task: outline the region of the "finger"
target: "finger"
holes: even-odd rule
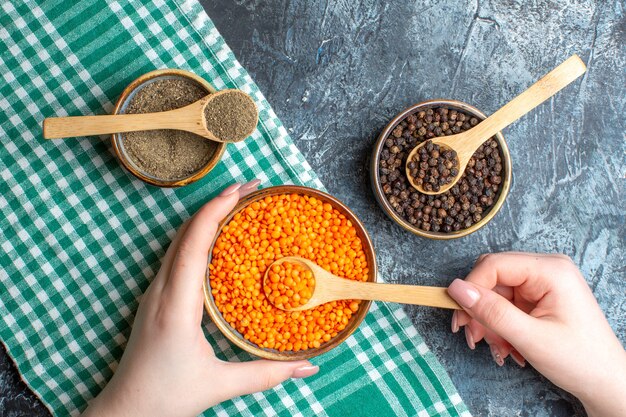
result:
[[[191,217],[183,223],[179,229],[175,237],[171,243],[162,261],[160,270],[155,280],[160,280],[163,284],[170,275],[172,263],[175,257],[180,241],[184,235],[191,220]],[[237,190],[239,194],[239,198],[242,198],[246,196],[257,189],[261,182],[260,180],[256,179],[243,185]]]
[[[160,269],[155,278],[154,282],[158,285],[163,286],[167,280],[171,271],[172,263],[178,249],[179,244],[186,231],[188,226],[191,219],[187,219],[180,227],[171,243],[170,244],[162,260]]]
[[[459,328],[467,325],[472,319],[472,318],[469,314],[462,310],[456,310],[455,312],[457,316],[457,324]]]
[[[309,361],[283,362],[263,360],[249,362],[219,362],[217,369],[216,375],[220,375],[222,390],[221,395],[226,399],[267,390],[290,378],[304,378],[315,374],[319,371],[319,367],[312,365]]]
[[[496,254],[487,254],[478,262],[465,280],[489,289],[499,286],[515,287],[521,296],[530,301],[539,301],[553,286],[553,277],[562,273],[564,268],[570,268],[574,265],[564,257],[559,255],[531,254],[519,253],[500,253]]]
[[[528,338],[540,324],[538,320],[526,314],[515,306],[509,301],[495,292],[466,281],[457,279],[448,287],[448,292],[464,309],[471,317],[487,328],[493,331],[516,346],[527,344]]]
[[[512,287],[500,285],[496,285],[492,290],[501,295],[508,300],[511,301],[514,299],[514,291]]]
[[[461,325],[459,323],[459,313],[463,312],[462,311],[458,310],[455,310],[452,315],[451,324],[451,329],[452,333],[457,333],[460,329]]]
[[[509,355],[511,353],[512,347],[507,341],[492,331],[488,329],[486,329],[484,337],[485,342],[489,345],[492,358],[498,366],[503,366],[506,359]]]
[[[483,339],[486,329],[479,322],[475,320],[471,320],[465,327],[466,341],[470,349],[474,350],[476,345]]]
[[[167,293],[167,302],[176,311],[184,311],[186,305],[193,305],[195,310],[195,303],[190,300],[198,300],[201,304],[201,288],[206,272],[209,248],[217,231],[219,223],[235,206],[239,198],[238,190],[242,185],[234,184],[227,188],[218,196],[203,206],[194,216],[191,220],[184,235],[181,239],[172,263],[171,270],[163,291]]]
[[[499,366],[503,366],[505,360],[511,352],[512,348],[510,344],[504,339],[492,331],[484,327],[481,323],[476,320],[470,319],[466,325],[465,328],[466,341],[470,349],[474,350],[476,345],[484,338],[485,342],[489,345],[492,358]]]
[[[502,252],[511,255],[520,255],[525,256],[532,255],[540,257],[548,257],[563,256],[558,254],[540,253],[534,253],[515,251],[509,251],[507,252]],[[475,265],[482,261],[489,255],[493,255],[493,253],[484,253],[479,256],[476,260],[474,265]]]
[[[525,357],[518,352],[515,348],[512,348],[510,353],[511,357],[520,367],[524,367],[526,366],[526,362]]]
[[[453,333],[457,333],[454,329],[456,328],[457,332],[459,328],[464,326],[468,324],[472,320],[471,316],[462,310],[457,310],[453,313],[457,316],[455,317],[453,315],[453,322],[455,318],[456,318],[456,327],[454,321],[452,325]],[[513,302],[514,298],[514,293],[512,288],[503,286],[497,285],[493,290],[507,299]],[[523,310],[527,313],[529,311]]]
[[[159,304],[152,301],[160,298],[161,294],[171,270],[171,265],[177,251],[179,243],[184,235],[189,223],[190,219],[187,219],[180,227],[171,243],[170,244],[163,259],[158,272],[154,279],[150,284],[145,292],[142,296],[137,315],[140,315],[143,310],[147,309],[149,304],[153,308],[157,308]]]
[[[244,197],[257,190],[259,185],[260,185],[261,181],[257,179],[254,180],[249,182],[241,186],[241,187],[238,191],[240,199]]]
[[[525,313],[530,314],[537,308],[537,301],[530,301],[526,299],[521,295],[519,290],[515,289],[513,291],[513,297],[509,299],[516,306]],[[542,300],[542,303],[546,298],[545,296]],[[532,314],[536,317],[538,315]]]
[[[489,329],[482,325],[479,321],[472,319],[465,327],[466,332],[466,337],[472,341],[467,344],[473,349],[480,341],[484,339],[487,344],[491,345],[495,343],[501,346],[505,358],[507,356],[510,349],[510,344],[504,339]]]

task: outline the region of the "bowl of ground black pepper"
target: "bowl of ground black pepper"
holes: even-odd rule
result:
[[[136,177],[150,184],[162,187],[180,187],[199,180],[215,167],[226,149],[226,143],[214,142],[193,133],[176,130],[155,130],[112,134],[112,140],[114,151],[125,168]],[[165,69],[149,72],[136,79],[124,90],[115,107],[114,114],[133,114],[158,112],[176,109],[193,103],[215,91],[207,81],[193,73],[177,69]]]
[[[434,178],[444,182],[448,175],[456,168],[453,161],[456,155],[446,154],[444,150],[426,144],[407,167],[407,158],[415,146],[437,137],[451,135],[469,130],[487,117],[473,106],[459,101],[439,99],[419,103],[404,110],[393,119],[381,133],[374,147],[370,169],[370,177],[375,196],[380,206],[389,217],[403,228],[420,236],[435,239],[452,239],[462,237],[474,232],[488,223],[501,208],[509,191],[511,180],[511,161],[508,147],[501,132],[484,143],[474,154],[461,178],[449,191],[436,195],[427,195],[416,190],[409,181],[408,174],[414,181],[419,180],[425,184],[435,184]]]

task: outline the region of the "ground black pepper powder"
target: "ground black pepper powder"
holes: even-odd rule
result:
[[[175,180],[188,177],[201,169],[211,160],[217,149],[217,144],[193,133],[176,130],[156,130],[148,131],[131,132],[124,134],[123,145],[129,158],[142,171],[154,177],[165,180]],[[138,91],[130,101],[125,113],[134,114],[167,111],[186,106],[209,94],[205,89],[198,84],[190,80],[180,79],[165,79],[152,82]]]
[[[426,195],[414,189],[407,180],[405,166],[406,160],[412,149],[418,144],[435,137],[455,134],[469,129],[479,123],[478,119],[461,111],[440,107],[420,111],[405,117],[385,140],[378,163],[380,182],[384,195],[395,212],[411,224],[425,231],[448,233],[468,228],[482,219],[496,202],[503,178],[503,168],[501,151],[496,140],[492,138],[479,147],[470,160],[465,171],[457,183],[447,192],[437,195]]]
[[[242,92],[238,91],[230,91],[227,93],[218,95],[215,98],[208,102],[205,108],[205,116],[207,128],[210,131],[218,138],[224,141],[239,141],[244,139],[255,129],[258,119],[256,106],[249,96]]]

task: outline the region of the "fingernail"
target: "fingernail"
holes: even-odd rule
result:
[[[467,308],[472,308],[480,298],[480,293],[470,284],[463,280],[459,279],[455,279],[448,288],[448,294],[459,303],[462,307]]]
[[[493,360],[497,363],[500,367],[504,365],[504,359],[503,359],[497,346],[493,345],[490,345],[490,349]]]
[[[459,331],[459,327],[458,322],[457,312],[455,310],[452,317],[451,330],[453,333],[457,333]]]
[[[517,351],[514,348],[511,352],[511,357],[514,361],[516,363],[521,367],[525,367],[526,363],[526,361],[524,357]]]
[[[295,369],[292,374],[291,378],[305,378],[316,374],[319,370],[319,366],[307,365],[309,366],[303,366]]]
[[[242,185],[240,189],[239,190],[240,197],[244,197],[245,196],[256,190],[261,182],[260,180],[256,179]]]
[[[475,344],[473,336],[469,327],[465,327],[465,331],[466,341],[470,349],[473,350],[475,349]]]
[[[219,196],[222,197],[228,196],[234,193],[241,188],[241,184],[237,183],[236,183],[229,186],[220,193]]]

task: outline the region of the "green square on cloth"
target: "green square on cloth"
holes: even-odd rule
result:
[[[44,2],[3,1],[0,7],[0,175],[0,336],[26,382],[55,415],[78,415],[109,380],[127,341],[138,299],[158,271],[160,259],[179,225],[227,184],[259,178],[264,186],[292,183],[322,188],[322,184],[296,147],[259,89],[239,63],[196,0],[164,1],[48,0]],[[206,78],[216,89],[238,88],[252,96],[260,108],[260,122],[256,133],[243,143],[229,144],[221,162],[206,178],[180,189],[162,189],[144,184],[126,172],[114,157],[109,140],[83,139],[43,141],[41,129],[43,117],[109,113],[124,87],[139,75],[158,68],[183,68]],[[314,360],[322,368],[318,375],[304,380],[290,380],[272,390],[227,401],[204,413],[208,416],[259,415],[363,415],[377,409],[379,415],[413,416],[442,415],[470,415],[448,376],[401,309],[397,305],[374,304],[362,325],[342,346]],[[221,358],[238,361],[251,359],[249,355],[233,347],[205,317],[204,332]]]

